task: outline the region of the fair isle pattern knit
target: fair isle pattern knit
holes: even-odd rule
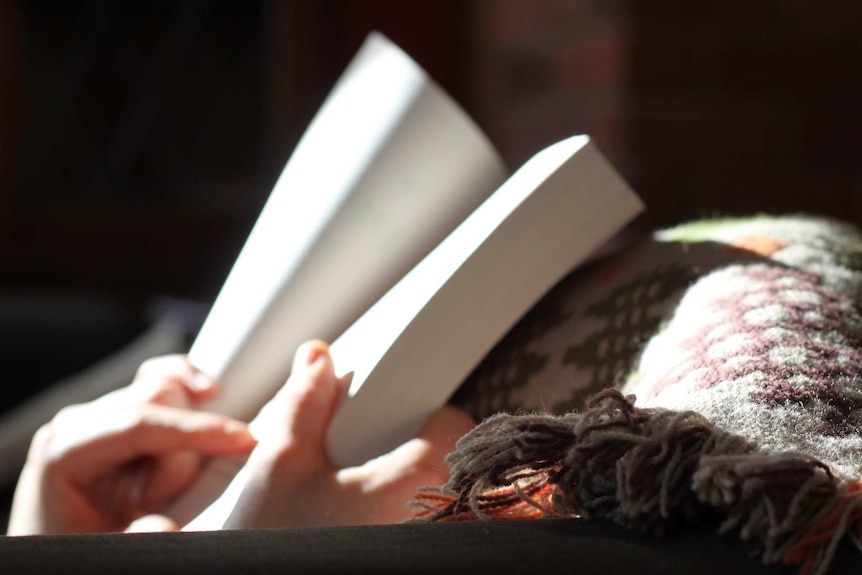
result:
[[[862,538],[862,351],[862,236],[853,227],[833,221],[803,216],[704,221],[657,233],[652,241],[610,261],[570,276],[545,297],[476,369],[453,400],[485,421],[463,439],[450,457],[451,479],[441,490],[422,491],[417,498],[421,520],[564,516],[611,519],[626,526],[661,532],[679,523],[718,516],[723,530],[736,530],[766,561],[798,564],[804,572],[825,572],[840,540]]]
[[[689,287],[664,330],[656,334],[645,348],[639,364],[622,391],[638,396],[638,405],[695,410],[716,425],[755,440],[764,451],[798,450],[823,460],[845,476],[862,478],[862,413],[856,409],[862,406],[862,321],[860,314],[862,236],[839,224],[804,220],[762,220],[735,224],[735,235],[719,225],[705,231],[705,237],[759,250],[768,261],[729,265],[705,275]],[[690,238],[690,227],[662,233],[662,239]]]

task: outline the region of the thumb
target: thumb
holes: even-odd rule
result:
[[[295,451],[294,456],[298,456],[302,453],[323,457],[326,431],[345,389],[345,381],[335,375],[333,362],[327,344],[321,341],[313,340],[300,346],[295,355],[291,375],[287,382],[262,410],[250,425],[252,432],[259,440],[259,452],[271,448],[283,453],[287,450]]]

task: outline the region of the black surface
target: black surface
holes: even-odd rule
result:
[[[126,535],[121,534],[0,538],[0,567],[3,573],[49,574],[54,573],[194,574],[317,573],[535,573],[598,574],[617,573],[656,574],[795,573],[794,569],[778,566],[765,567],[748,553],[735,535],[716,536],[713,528],[684,531],[663,539],[627,531],[608,523],[571,520],[484,522],[353,527]],[[862,556],[847,547],[842,549],[832,571],[839,573],[862,570]]]

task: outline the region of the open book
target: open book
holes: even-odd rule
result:
[[[407,441],[451,394],[490,349],[547,290],[609,240],[642,209],[642,204],[586,136],[574,136],[542,150],[510,177],[491,144],[464,112],[403,52],[379,34],[372,34],[339,80],[295,149],[239,256],[188,355],[193,364],[222,381],[223,393],[205,408],[248,420],[287,379],[295,347],[309,338],[329,339],[337,371],[355,373],[346,400],[335,415],[328,437],[329,456],[338,466],[358,465]],[[202,483],[174,505],[169,514],[181,521],[189,519],[224,488],[237,466],[216,462]],[[187,528],[218,528],[230,512],[231,493],[225,492],[211,508]]]

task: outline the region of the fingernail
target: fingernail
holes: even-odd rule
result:
[[[256,441],[247,424],[235,421],[227,421],[224,426],[224,429],[227,434],[238,439],[252,441]]]
[[[199,371],[195,371],[188,380],[188,383],[191,388],[198,391],[205,391],[211,389],[215,384],[214,380],[211,377],[204,373]]]
[[[301,345],[297,351],[294,361],[293,367],[294,371],[306,367],[312,366],[328,353],[328,346],[322,342],[314,342]]]

